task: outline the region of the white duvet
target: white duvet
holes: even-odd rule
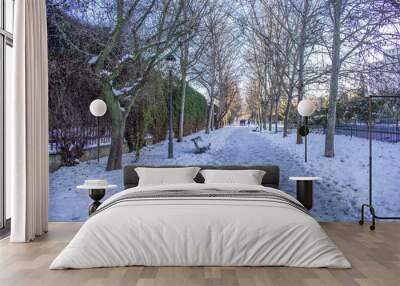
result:
[[[164,198],[121,202],[111,206],[88,219],[68,245],[51,264],[50,269],[108,267],[135,265],[156,266],[281,266],[349,268],[350,264],[316,221],[309,215],[289,205],[259,199],[233,198]],[[116,194],[105,201],[101,207],[131,192],[174,190],[202,190],[212,188],[220,190],[263,190],[282,195],[294,201],[292,197],[278,190],[261,186],[230,184],[184,184],[132,188]]]

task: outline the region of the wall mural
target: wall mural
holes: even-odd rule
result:
[[[49,125],[50,193],[49,217],[50,221],[81,221],[87,218],[87,207],[91,201],[86,191],[75,188],[88,179],[103,179],[119,187],[107,192],[106,197],[122,190],[122,167],[127,164],[150,165],[256,165],[275,164],[281,167],[281,190],[295,196],[295,182],[289,180],[289,176],[316,176],[322,178],[314,184],[314,203],[311,212],[319,221],[358,221],[360,206],[368,200],[369,127],[373,146],[373,173],[374,201],[378,214],[387,216],[400,215],[400,196],[398,189],[400,170],[400,28],[398,16],[399,4],[389,1],[321,1],[258,0],[249,2],[217,0],[159,1],[48,0],[47,4],[49,52]],[[305,140],[296,130],[306,122],[298,112],[298,103],[307,97],[317,109],[308,117],[307,158],[305,163]],[[96,118],[96,105],[89,110],[91,102],[97,99],[104,100],[107,110],[104,116]],[[370,95],[377,97],[368,104]]]

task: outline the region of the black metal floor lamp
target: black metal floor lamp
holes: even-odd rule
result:
[[[308,121],[308,119],[314,112],[316,108],[313,102],[309,100],[305,99],[301,101],[300,101],[297,107],[298,111],[299,114],[304,117],[304,125],[299,128],[298,131],[299,134],[304,137],[305,143],[304,148],[305,146],[305,151],[304,158],[306,163],[308,159],[307,135],[309,134]]]
[[[97,141],[97,160],[99,163],[100,153],[100,138],[99,134],[100,132],[99,125],[99,118],[103,116],[105,114],[107,110],[107,106],[105,102],[104,101],[100,99],[97,99],[92,101],[89,108],[92,115],[96,117],[97,129],[96,133]]]
[[[372,223],[370,227],[371,230],[375,230],[376,219],[385,220],[396,220],[400,219],[400,217],[385,217],[376,215],[375,209],[373,205],[372,194],[373,189],[372,182],[372,168],[373,160],[372,153],[373,149],[372,148],[372,99],[386,99],[390,98],[397,99],[400,97],[394,96],[368,96],[368,127],[369,149],[369,188],[368,186],[369,192],[369,198],[368,203],[362,204],[361,209],[361,218],[359,222],[360,226],[364,224],[364,212],[365,208],[368,208],[372,217]]]

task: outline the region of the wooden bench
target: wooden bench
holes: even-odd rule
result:
[[[194,144],[196,149],[195,149],[194,153],[196,154],[200,154],[205,152],[209,150],[211,146],[211,143],[210,143],[206,146],[199,146],[199,142],[201,142],[203,141],[201,137],[199,136],[195,137],[190,140],[193,141]]]

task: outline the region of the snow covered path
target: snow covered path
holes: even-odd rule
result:
[[[350,182],[341,182],[341,177],[331,176],[320,169],[322,165],[305,165],[298,153],[302,146],[289,142],[297,148],[294,152],[286,144],[290,137],[286,139],[285,144],[280,144],[281,134],[272,134],[251,132],[251,128],[245,127],[227,127],[213,132],[207,135],[202,132],[185,137],[183,142],[174,144],[174,159],[167,159],[167,141],[143,148],[139,162],[134,163],[134,154],[124,154],[123,160],[124,164],[159,165],[201,165],[205,164],[216,165],[251,165],[274,164],[279,165],[281,169],[281,190],[293,195],[295,194],[295,183],[288,180],[289,176],[303,176],[308,175],[322,176],[323,180],[316,183],[314,187],[314,206],[312,213],[319,221],[345,221],[358,220],[359,202],[367,200],[366,192],[351,187]],[[119,189],[109,192],[108,196],[122,189],[122,170],[105,172],[106,158],[102,158],[99,164],[95,161],[84,162],[74,167],[63,167],[50,175],[50,197],[49,218],[53,221],[85,220],[87,216],[87,207],[90,202],[86,192],[74,188],[86,179],[106,179],[111,183],[119,185]],[[193,154],[194,147],[190,139],[199,135],[203,138],[203,144],[212,143],[210,152],[202,154]],[[314,142],[310,139],[310,152]]]

